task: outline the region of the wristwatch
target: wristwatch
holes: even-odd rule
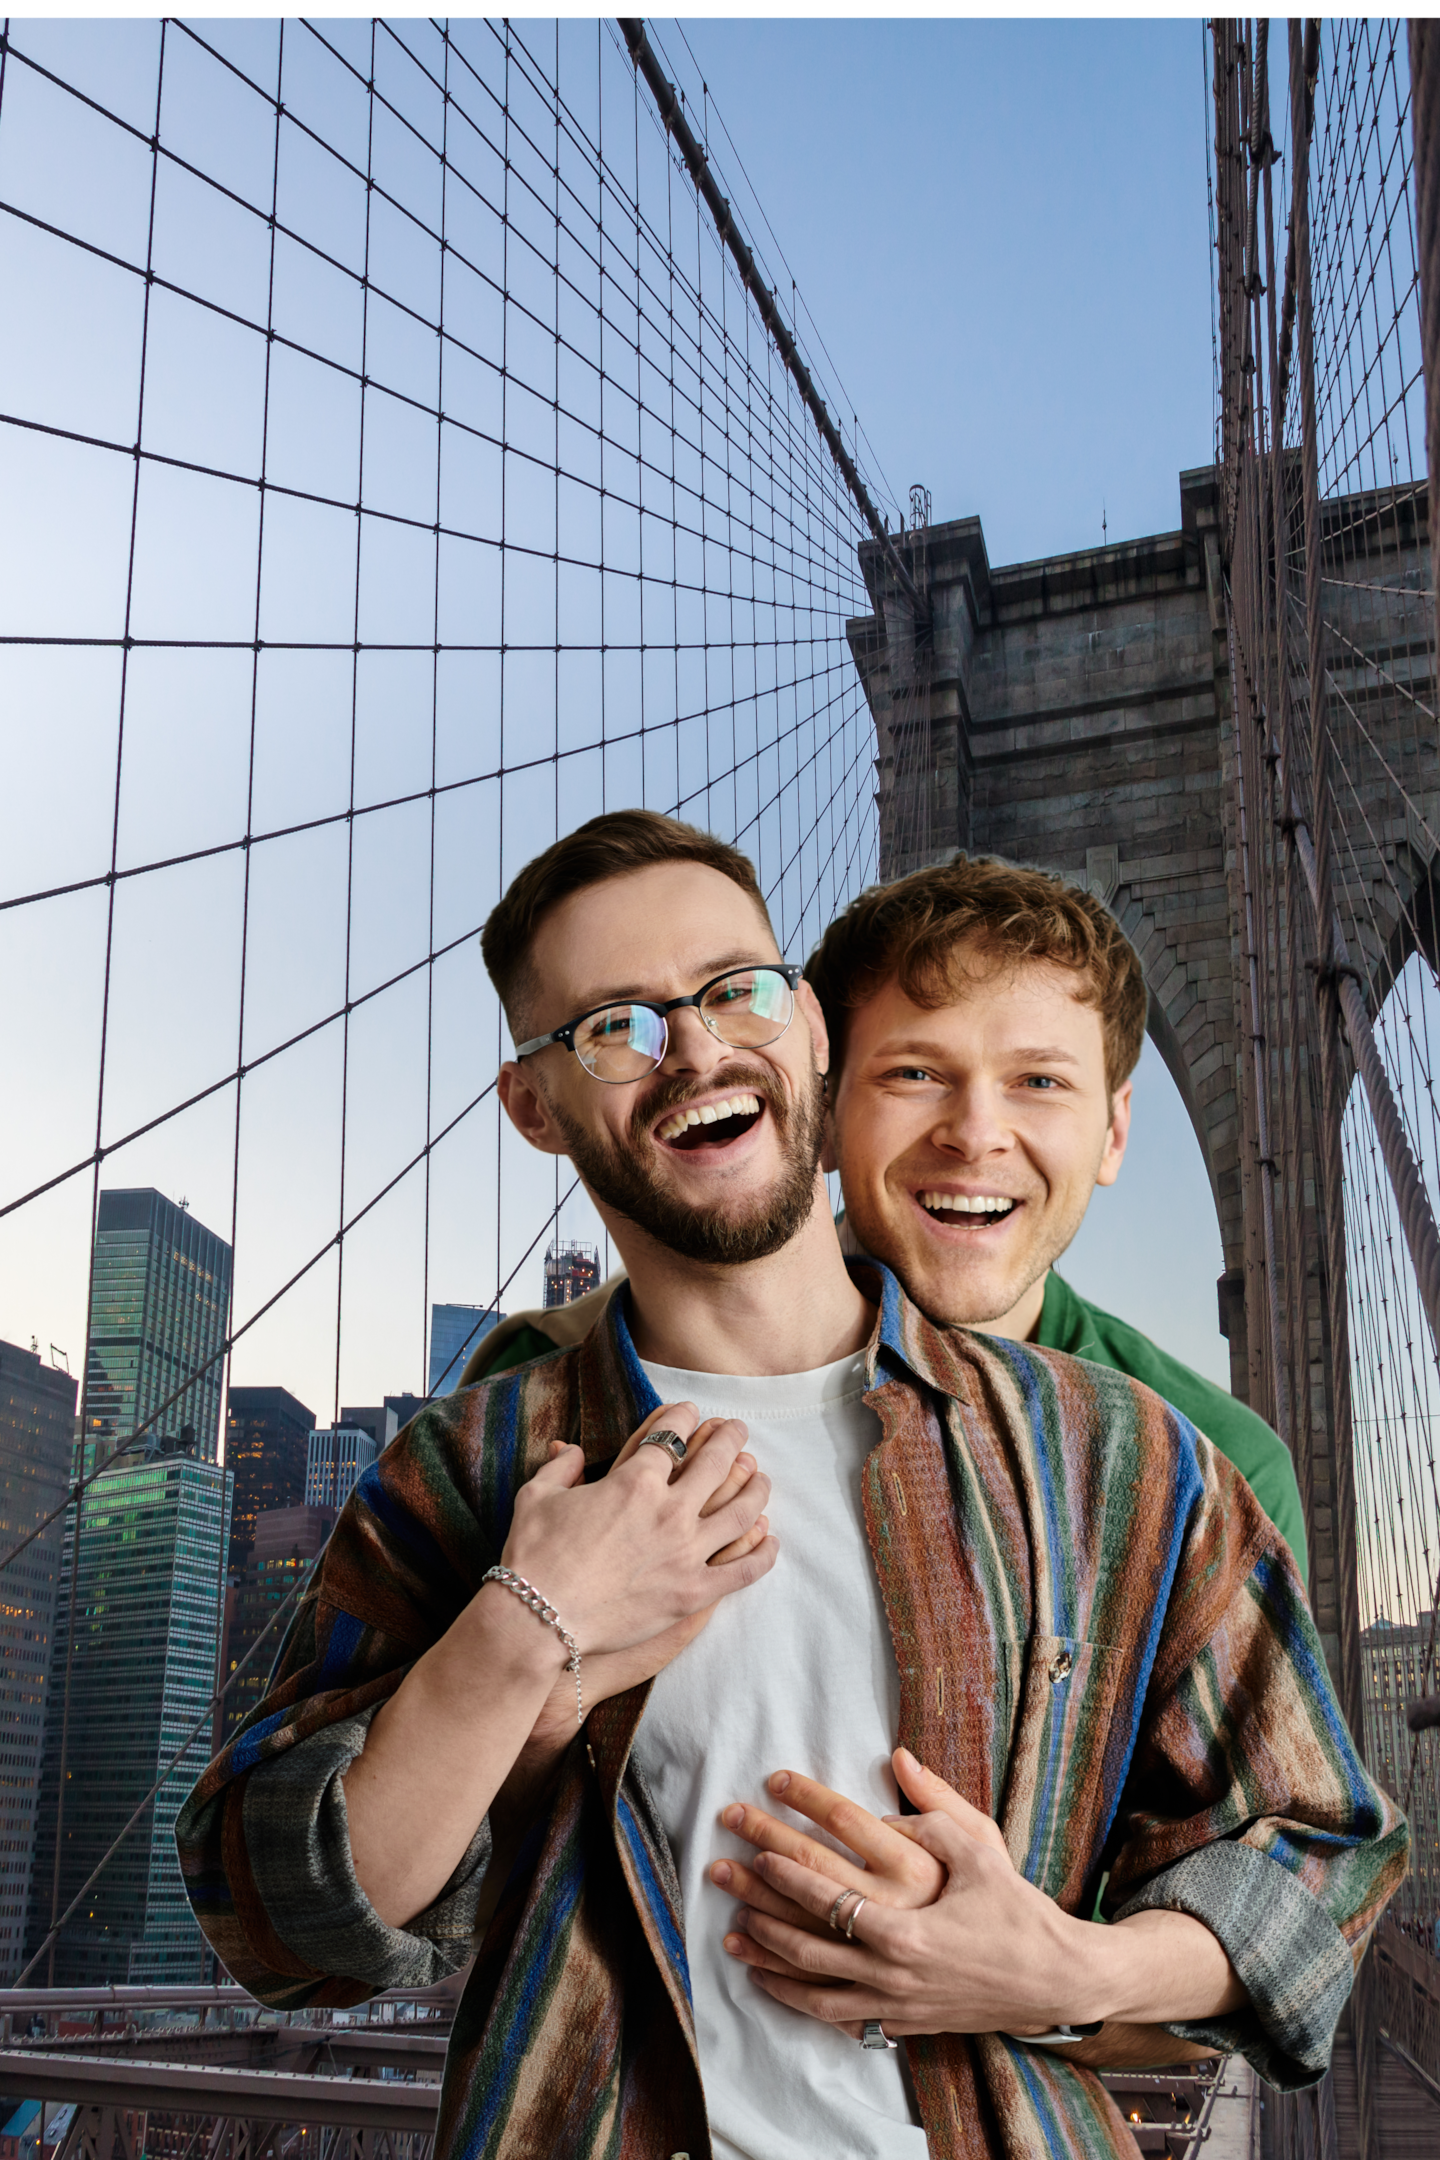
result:
[[[1009,2034],[1005,2036],[1027,2046],[1055,2047],[1073,2044],[1097,2034],[1102,2030],[1104,2020],[1075,2025],[1059,2025],[1044,2033],[1024,2035]]]

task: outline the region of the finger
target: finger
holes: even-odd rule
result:
[[[909,2022],[893,1998],[873,1990],[854,1987],[824,1988],[779,1973],[752,1969],[752,1981],[773,1998],[806,2015],[833,2026],[858,2040],[862,2035],[864,2023],[877,2018],[889,2038],[899,2038],[920,2029]]]
[[[828,1921],[829,1913],[845,1885],[777,1853],[766,1851],[756,1855],[755,1868],[769,1886],[811,1915]],[[860,1944],[884,1957],[897,1940],[896,1928],[902,1926],[906,1917],[871,1899],[863,1873],[857,1878],[865,1898],[864,1911],[848,1907],[841,1918],[855,1929],[845,1945]]]
[[[618,1469],[634,1460],[646,1436],[653,1430],[666,1429],[675,1431],[688,1444],[700,1421],[697,1405],[681,1402],[661,1405],[647,1417],[625,1443],[611,1466],[612,1470]],[[649,1456],[658,1456],[668,1463],[667,1478],[674,1466],[666,1451],[657,1447],[646,1451]]]
[[[1003,1834],[995,1821],[974,1806],[946,1782],[920,1763],[907,1748],[896,1748],[891,1760],[900,1788],[923,1814],[938,1813],[947,1815],[972,1837],[998,1851],[1008,1853]]]
[[[822,1930],[828,1923],[809,1914],[763,1881],[763,1879],[739,1861],[719,1860],[710,1869],[710,1879],[717,1888],[727,1892],[742,1904],[811,1932]]]
[[[739,1918],[739,1925],[733,1932],[743,1934],[770,1954],[770,1964],[779,1959],[785,1967],[812,1980],[873,1984],[881,1976],[881,1964],[870,1952],[829,1932],[819,1935],[747,1906]]]
[[[583,1476],[585,1461],[584,1452],[578,1445],[552,1443],[549,1458],[535,1473],[529,1484],[540,1491],[567,1489],[579,1483]]]
[[[750,1529],[710,1558],[706,1565],[713,1567],[742,1557],[763,1542],[769,1531],[768,1517],[762,1513]]]
[[[707,1513],[701,1520],[702,1548],[709,1558],[751,1528],[767,1504],[771,1490],[771,1482],[767,1474],[757,1470],[741,1494],[725,1508],[714,1514]]]
[[[747,1426],[740,1420],[728,1418],[716,1421],[699,1450],[688,1449],[683,1471],[687,1496],[693,1493],[698,1512],[708,1518],[712,1512],[711,1504],[731,1475],[736,1460],[748,1437]]]
[[[701,1572],[704,1579],[696,1588],[702,1593],[699,1602],[709,1605],[721,1598],[758,1581],[772,1569],[780,1555],[780,1548],[777,1540],[771,1532],[752,1550],[735,1559],[721,1564],[718,1560],[708,1563]]]
[[[843,1888],[869,1888],[866,1871],[848,1858],[822,1846],[802,1832],[768,1815],[765,1811],[737,1802],[721,1811],[721,1825],[761,1851],[780,1854],[836,1885],[832,1898]]]
[[[765,1948],[749,1933],[736,1930],[725,1935],[723,1946],[728,1957],[735,1962],[749,1966],[753,1970],[771,1972],[803,1984],[812,1984],[810,1976],[799,1971],[776,1953]]]
[[[911,1858],[906,1842],[883,1821],[846,1796],[800,1774],[781,1769],[767,1781],[768,1792],[788,1809],[803,1815],[872,1866],[904,1867]]]
[[[988,1841],[982,1841],[963,1828],[948,1814],[936,1812],[911,1819],[908,1829],[910,1838],[944,1865],[954,1886],[974,1879],[975,1870],[993,1864],[993,1858],[1002,1857],[1013,1872],[1008,1852],[1002,1845],[1000,1853],[987,1860],[981,1856],[988,1848]]]
[[[743,1449],[735,1458],[723,1483],[710,1497],[701,1511],[702,1518],[707,1518],[728,1504],[744,1490],[757,1466],[755,1456]],[[691,1442],[687,1464],[699,1446],[708,1440],[724,1420],[708,1420],[700,1427]]]

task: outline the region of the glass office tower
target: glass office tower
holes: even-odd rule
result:
[[[254,1541],[256,1519],[261,1513],[301,1505],[304,1498],[309,1433],[317,1425],[313,1412],[280,1386],[230,1386],[227,1400],[225,1461],[235,1480],[229,1567],[242,1568]]]
[[[65,1716],[63,1692],[69,1645],[68,1577],[74,1516],[67,1528],[56,1626],[51,1711],[47,1727],[27,1954],[40,1946],[50,1923],[56,1822],[61,1821],[58,1910],[63,1911],[160,1774],[200,1725],[181,1763],[129,1834],[55,1947],[54,1982],[62,1987],[110,1983],[197,1983],[207,1976],[208,1954],[183,1891],[172,1831],[179,1806],[210,1754],[211,1720],[204,1715],[214,1690],[223,1557],[228,1537],[232,1479],[221,1465],[179,1453],[121,1462],[101,1474],[84,1497],[78,1570],[77,1625]],[[48,1959],[33,1976],[37,1985],[48,1979]]]
[[[12,1980],[20,1969],[33,1862],[47,1692],[64,1521],[59,1517],[6,1567],[0,1579],[0,1982]],[[8,1550],[66,1498],[75,1443],[76,1381],[65,1371],[43,1364],[38,1352],[0,1341],[0,1550]]]
[[[84,1400],[86,1459],[91,1464],[153,1419],[156,1436],[211,1462],[217,1456],[223,1376],[222,1349],[228,1318],[232,1249],[185,1210],[151,1188],[101,1192],[96,1233]]]
[[[433,1303],[431,1307],[431,1328],[428,1391],[432,1397],[443,1396],[458,1388],[466,1362],[483,1337],[505,1319],[504,1313],[473,1305]]]
[[[102,1191],[98,1202],[81,1431],[88,1468],[140,1435],[135,1451],[117,1458],[86,1492],[80,1510],[73,1649],[69,1630],[75,1510],[67,1518],[54,1642],[26,1954],[38,1947],[50,1924],[57,1830],[60,1854],[58,1911],[63,1911],[203,1714],[214,1690],[233,1480],[217,1461],[231,1266],[231,1248],[181,1207],[153,1189]],[[184,1896],[172,1836],[180,1802],[209,1755],[210,1721],[204,1718],[185,1758],[127,1837],[55,1947],[55,1984],[200,1980],[209,1957]],[[34,1976],[42,1985],[51,1972],[48,1955]]]

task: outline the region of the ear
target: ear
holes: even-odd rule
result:
[[[1111,1115],[1096,1181],[1099,1186],[1111,1186],[1118,1177],[1127,1146],[1131,1119],[1133,1083],[1128,1080],[1114,1094],[1111,1101]]]
[[[543,1096],[524,1067],[516,1060],[508,1060],[501,1066],[497,1079],[497,1092],[502,1105],[515,1128],[528,1143],[542,1153],[561,1156],[568,1155],[568,1145]]]
[[[809,984],[802,979],[795,992],[797,1009],[803,1014],[810,1031],[816,1065],[822,1073],[828,1073],[830,1064],[830,1039],[822,1008]]]

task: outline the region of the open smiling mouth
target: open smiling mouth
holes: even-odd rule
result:
[[[719,1102],[696,1106],[682,1106],[656,1128],[656,1138],[668,1147],[684,1152],[723,1148],[752,1130],[761,1115],[762,1104],[758,1094],[741,1091]]]
[[[1006,1219],[1021,1203],[1010,1197],[998,1195],[966,1195],[934,1191],[920,1191],[915,1194],[916,1201],[934,1221],[950,1226],[979,1231],[987,1229]]]

